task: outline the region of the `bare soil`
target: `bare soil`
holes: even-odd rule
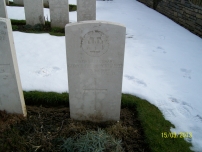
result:
[[[0,111],[0,151],[3,152],[35,152],[33,151],[42,152],[57,152],[61,151],[60,146],[65,142],[61,139],[64,139],[78,135],[87,131],[93,130],[97,131],[99,128],[103,129],[117,139],[122,139],[122,146],[126,152],[141,152],[145,151],[148,152],[150,151],[149,146],[146,142],[143,130],[137,116],[138,115],[136,109],[131,110],[127,108],[121,109],[121,117],[120,121],[116,122],[111,121],[100,123],[96,123],[88,121],[78,121],[70,119],[70,115],[69,108],[64,106],[54,107],[31,106],[27,106],[27,118],[22,117],[24,116],[13,114],[8,114],[4,111]]]

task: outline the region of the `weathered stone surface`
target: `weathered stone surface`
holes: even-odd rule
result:
[[[5,18],[9,17],[7,16],[7,12],[5,2],[4,0],[0,0],[0,17]]]
[[[66,49],[68,72],[69,93],[70,105],[70,114],[71,118],[79,120],[101,121],[114,120],[119,120],[120,118],[121,93],[122,87],[123,63],[124,55],[125,41],[125,37],[126,29],[124,26],[117,24],[101,21],[85,21],[77,23],[67,24],[65,28],[66,42]]]
[[[0,110],[4,110],[8,111],[6,112],[24,114],[22,115],[26,116],[26,110],[22,89],[21,84],[18,67],[13,38],[11,24],[9,19],[1,18],[0,19]]]
[[[44,16],[43,7],[43,0],[24,0],[25,18],[26,16],[26,24],[32,25],[39,24],[45,24]]]
[[[77,0],[77,21],[93,20],[96,20],[96,0]]]
[[[69,7],[68,0],[49,0],[50,13],[51,23],[51,27],[59,27],[64,28],[67,23],[69,23]]]
[[[24,0],[13,0],[14,3],[20,5],[22,5],[23,7],[24,3]]]

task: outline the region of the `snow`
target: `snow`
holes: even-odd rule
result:
[[[127,29],[125,52],[122,92],[132,94],[147,100],[159,108],[167,120],[174,124],[176,128],[171,128],[171,132],[191,132],[194,136],[189,140],[193,145],[192,150],[197,151],[202,151],[202,72],[202,68],[201,64],[202,58],[202,39],[187,30],[161,14],[134,0],[115,0],[111,1],[97,1],[97,20],[102,20],[120,23],[125,25]],[[62,92],[68,92],[66,58],[65,37],[52,36],[48,34],[33,34],[18,32],[13,32],[19,68],[23,90],[27,91],[34,90]],[[13,19],[25,19],[24,11],[24,7],[11,7],[7,6],[8,16]],[[70,12],[70,22],[77,22],[76,12]],[[44,8],[45,17],[50,20],[49,9]],[[76,0],[69,0],[69,4],[76,4]]]

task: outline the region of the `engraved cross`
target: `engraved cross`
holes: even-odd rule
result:
[[[101,89],[97,88],[96,78],[94,78],[94,87],[87,89],[89,88],[85,89],[82,90],[84,90],[84,94],[82,95],[86,96],[84,95],[89,95],[90,92],[91,96],[93,94],[94,95],[95,107],[94,107],[96,110],[96,101],[101,101],[105,98],[107,93],[107,89]]]

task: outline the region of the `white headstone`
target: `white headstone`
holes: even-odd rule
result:
[[[15,4],[23,6],[24,4],[23,0],[13,0],[13,1]]]
[[[95,20],[96,20],[96,0],[77,0],[77,21]]]
[[[44,16],[43,7],[43,0],[24,0],[24,6],[25,12],[26,24],[32,25],[39,24],[45,24]]]
[[[112,120],[116,120],[116,121],[120,119],[120,113],[122,84],[123,66],[125,43],[125,38],[126,28],[123,26],[118,24],[102,21],[83,21],[85,22],[74,23],[66,25],[65,29],[66,41],[67,68],[68,70],[69,97],[70,103],[70,114],[71,118],[79,120],[102,121]]]
[[[4,0],[0,0],[0,17],[4,18],[8,18],[7,13],[5,2]]]
[[[69,24],[69,7],[68,0],[49,0],[50,13],[51,23],[51,27],[58,27],[65,28],[65,26],[68,22]]]
[[[16,55],[13,38],[11,24],[9,19],[1,18],[0,19],[0,110],[5,110],[10,113],[15,113],[22,114],[25,116],[27,115],[26,110],[23,94],[21,84],[18,67]]]

